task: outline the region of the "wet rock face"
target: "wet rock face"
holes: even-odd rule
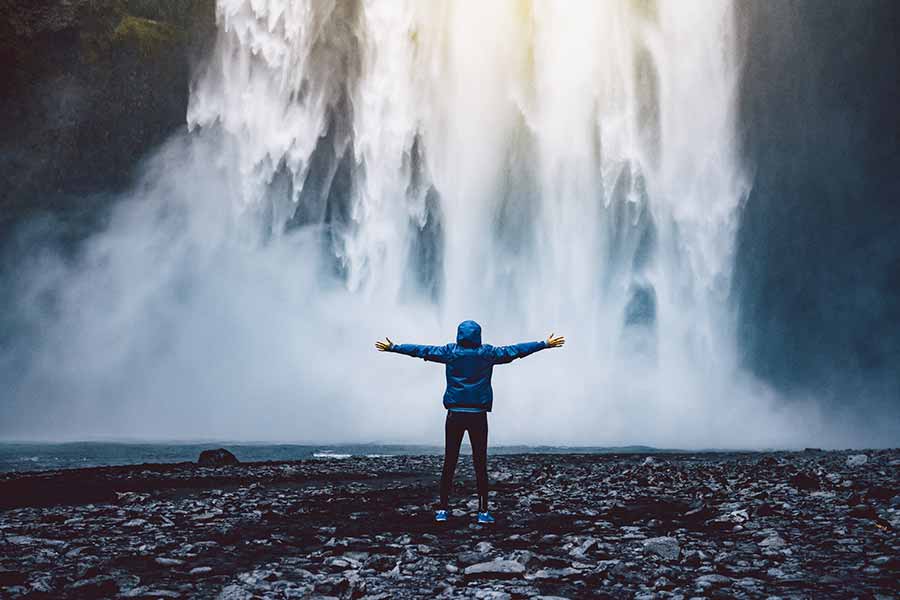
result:
[[[199,466],[215,467],[235,465],[239,463],[238,459],[229,451],[223,448],[208,450],[201,451],[197,462]]]
[[[900,450],[867,452],[865,462],[841,452],[657,455],[650,461],[639,455],[519,455],[491,457],[493,526],[478,526],[470,500],[476,489],[470,463],[463,462],[449,523],[437,524],[431,519],[441,457],[393,457],[236,464],[209,468],[190,463],[0,475],[0,598],[19,597],[257,598],[332,597],[347,599],[459,597],[485,599],[544,598],[896,598],[900,571]]]
[[[184,124],[193,64],[199,62],[215,38],[215,0],[71,0],[65,1],[35,0],[0,4],[0,138],[0,231],[22,218],[45,211],[56,213],[64,220],[91,209],[92,196],[124,187],[139,159]]]
[[[787,2],[735,2],[737,22],[746,41],[739,100],[747,163],[753,174],[752,188],[740,216],[735,262],[735,292],[740,318],[740,339],[749,365],[765,380],[792,390],[798,388],[851,410],[856,417],[871,416],[872,427],[897,420],[900,383],[900,328],[896,327],[900,313],[900,202],[900,153],[896,152],[900,131],[900,78],[893,75],[900,71],[900,4],[894,0],[794,0]]]

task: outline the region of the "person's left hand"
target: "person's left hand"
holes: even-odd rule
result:
[[[556,336],[552,333],[548,337],[546,341],[548,348],[555,348],[562,347],[565,343],[565,336]]]
[[[383,352],[386,351],[390,351],[394,345],[389,338],[385,338],[386,341],[376,341],[375,345],[376,349]]]

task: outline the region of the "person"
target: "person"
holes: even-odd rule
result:
[[[478,523],[494,523],[488,507],[487,446],[488,429],[487,414],[492,410],[493,396],[491,381],[493,366],[505,364],[547,348],[558,348],[564,345],[566,338],[552,334],[546,340],[496,347],[482,343],[481,326],[471,319],[459,323],[456,342],[441,346],[406,344],[395,344],[388,338],[375,344],[378,351],[392,352],[444,364],[447,384],[442,403],[447,410],[445,425],[445,450],[440,489],[440,503],[434,519],[440,523],[448,520],[449,496],[463,436],[467,431],[472,449],[479,501],[477,519]]]

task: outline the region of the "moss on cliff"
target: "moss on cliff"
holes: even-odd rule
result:
[[[82,61],[90,64],[99,62],[109,57],[112,52],[127,48],[134,48],[142,58],[149,59],[159,56],[162,51],[192,47],[197,40],[201,45],[214,36],[215,28],[215,0],[172,1],[116,0],[90,0],[81,6],[77,21]]]
[[[167,23],[152,20],[128,15],[124,15],[118,25],[113,31],[110,39],[114,45],[122,44],[131,45],[137,49],[142,56],[149,58],[162,49],[168,49],[174,44],[178,43],[184,38],[184,32]]]

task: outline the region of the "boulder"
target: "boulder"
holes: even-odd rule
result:
[[[773,548],[775,549],[784,547],[786,544],[785,540],[779,535],[776,533],[767,537],[759,543],[760,546],[766,548]]]
[[[731,583],[731,579],[723,575],[714,573],[712,574],[707,574],[699,576],[695,581],[698,585],[705,586],[723,586]]]
[[[868,461],[868,456],[865,454],[857,454],[855,455],[848,456],[846,463],[848,467],[855,467],[865,465]]]
[[[239,464],[238,459],[229,451],[223,448],[205,450],[201,452],[197,462],[198,466],[213,467],[229,466]]]
[[[643,543],[644,549],[661,557],[667,560],[677,560],[680,554],[680,547],[678,541],[672,537],[659,537],[646,540]]]
[[[525,568],[521,563],[511,560],[496,560],[488,562],[484,562],[472,565],[466,568],[464,572],[466,576],[471,577],[496,578],[511,578],[520,576],[525,573]]]

